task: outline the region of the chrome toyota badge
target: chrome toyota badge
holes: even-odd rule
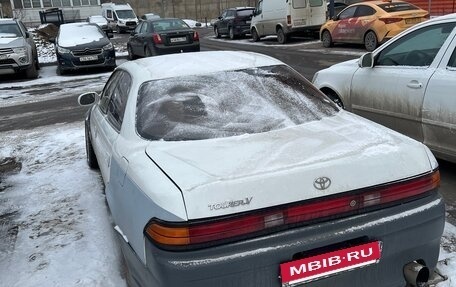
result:
[[[324,190],[330,187],[331,183],[331,180],[327,177],[319,177],[314,181],[313,185],[316,189],[320,190]]]

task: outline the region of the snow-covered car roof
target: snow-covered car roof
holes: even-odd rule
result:
[[[268,56],[251,52],[223,51],[207,51],[203,52],[198,52],[174,54],[145,58],[134,61],[128,61],[120,66],[130,72],[134,78],[144,81],[191,75],[200,75],[224,71],[230,71],[249,68],[276,65],[283,65],[284,63]]]

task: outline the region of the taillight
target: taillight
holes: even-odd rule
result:
[[[292,15],[287,15],[287,25],[290,26],[292,25],[291,16]]]
[[[390,24],[402,21],[404,19],[402,18],[379,18],[379,20],[384,22],[386,24]]]
[[[155,33],[151,36],[153,36],[153,42],[156,44],[162,44],[163,42],[163,41],[160,35],[156,33]]]
[[[297,226],[308,225],[317,221],[337,218],[369,211],[385,206],[403,203],[425,195],[429,192],[438,188],[440,181],[440,175],[438,170],[429,174],[404,181],[392,183],[333,196],[311,200],[295,204],[284,206],[237,215],[226,216],[207,220],[198,220],[187,222],[167,222],[156,219],[152,219],[145,228],[145,235],[160,247],[166,249],[185,249],[205,247],[235,240],[241,238],[252,237],[259,234],[266,234]]]
[[[195,31],[194,30],[193,37],[193,41],[199,41],[199,34]]]

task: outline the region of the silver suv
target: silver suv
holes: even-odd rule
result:
[[[24,72],[27,78],[37,78],[38,74],[39,65],[36,47],[33,38],[22,22],[16,19],[0,19],[0,75],[15,73]]]

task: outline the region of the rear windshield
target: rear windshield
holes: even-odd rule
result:
[[[241,17],[246,16],[251,16],[253,13],[254,9],[245,9],[241,10],[237,10],[237,15]]]
[[[402,3],[391,3],[379,4],[378,6],[385,11],[389,13],[394,12],[406,11],[411,10],[418,10],[419,8],[409,3],[404,3],[400,2]]]
[[[265,67],[223,72],[200,76],[189,76],[158,80],[147,82],[142,85],[139,92],[137,104],[136,124],[139,135],[146,139],[153,140],[178,141],[228,137],[244,134],[260,133],[283,128],[321,119],[333,115],[339,111],[336,105],[324,96],[305,79],[287,66],[271,66]]]
[[[165,20],[153,21],[152,24],[154,31],[161,31],[172,30],[189,29],[189,27],[183,20],[177,19],[167,19],[169,20]]]

